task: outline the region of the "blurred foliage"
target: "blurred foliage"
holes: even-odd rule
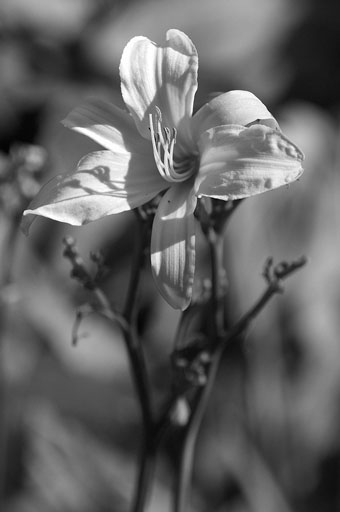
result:
[[[230,323],[256,299],[263,286],[261,270],[267,256],[290,259],[306,253],[310,260],[307,267],[287,283],[287,290],[259,317],[242,350],[238,347],[224,361],[199,442],[194,482],[195,511],[264,512],[334,512],[339,509],[340,427],[340,276],[339,253],[340,132],[339,128],[340,84],[340,4],[335,0],[314,1],[272,0],[161,0],[46,0],[2,0],[0,4],[0,172],[19,143],[39,145],[47,151],[49,164],[40,180],[45,181],[55,174],[71,170],[81,156],[95,148],[95,144],[61,126],[59,121],[86,96],[98,96],[120,104],[118,66],[122,49],[130,37],[142,34],[159,41],[167,28],[182,28],[193,40],[200,56],[198,108],[211,92],[249,88],[269,106],[285,133],[306,152],[305,172],[299,184],[245,201],[235,214],[226,233],[227,265],[230,285],[229,306]],[[81,512],[127,511],[131,497],[140,429],[140,421],[121,335],[102,319],[91,316],[82,326],[78,347],[71,347],[71,334],[76,308],[89,297],[69,276],[69,263],[62,258],[62,238],[66,233],[75,236],[85,259],[91,250],[102,249],[110,269],[103,286],[114,304],[123,304],[136,226],[133,214],[117,215],[77,230],[42,218],[35,222],[29,240],[17,232],[18,218],[1,204],[0,233],[2,271],[0,297],[2,391],[0,399],[6,416],[0,418],[7,456],[0,469],[5,470],[6,512]],[[139,325],[158,402],[164,400],[169,379],[169,354],[178,315],[158,297],[146,267],[141,288]],[[176,431],[166,442],[157,469],[157,481],[148,511],[168,511],[177,443]],[[200,264],[204,267],[205,249],[203,244]]]

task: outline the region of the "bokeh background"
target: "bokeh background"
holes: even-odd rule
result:
[[[7,166],[18,143],[39,145],[46,150],[47,160],[39,177],[41,184],[57,173],[71,171],[80,157],[97,147],[93,142],[62,127],[60,122],[72,108],[91,95],[121,104],[118,69],[121,52],[129,39],[140,34],[160,42],[167,28],[182,28],[196,44],[200,60],[196,108],[203,104],[210,93],[239,89],[252,90],[279,120],[284,133],[302,148],[306,155],[304,176],[294,185],[246,200],[235,213],[226,232],[226,264],[230,285],[228,301],[230,321],[236,319],[253,303],[263,289],[262,268],[268,255],[277,261],[307,255],[309,265],[287,281],[285,295],[276,298],[259,317],[243,343],[224,359],[199,439],[194,475],[193,512],[336,512],[340,510],[340,200],[340,3],[336,0],[152,0],[0,0],[0,166]],[[3,487],[1,509],[7,512],[126,512],[131,498],[141,423],[120,332],[94,316],[83,323],[78,347],[71,347],[71,333],[77,307],[89,299],[85,291],[69,276],[70,264],[62,257],[62,238],[67,234],[74,236],[86,261],[90,251],[102,249],[110,269],[102,285],[117,308],[123,304],[136,225],[133,213],[114,216],[78,229],[38,218],[28,238],[12,229],[18,217],[16,183],[0,181],[1,306],[1,467]],[[139,325],[158,404],[164,398],[169,380],[169,356],[178,315],[157,295],[147,267],[142,276]],[[155,486],[148,512],[169,511],[177,444],[176,433],[167,440],[158,461]]]

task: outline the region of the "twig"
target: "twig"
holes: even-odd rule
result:
[[[283,280],[306,264],[307,258],[303,257],[290,263],[281,263],[273,267],[273,263],[271,259],[266,265],[264,275],[267,282],[267,288],[259,299],[255,304],[235,325],[227,334],[226,336],[219,339],[213,350],[211,358],[211,363],[207,373],[207,381],[204,387],[198,390],[194,401],[190,418],[185,433],[176,492],[174,510],[176,512],[186,512],[189,498],[189,491],[191,484],[193,462],[196,442],[200,426],[211,394],[218,370],[221,357],[225,349],[231,342],[236,340],[249,326],[250,324],[275,294],[283,292]]]
[[[271,299],[275,295],[284,292],[283,281],[293,273],[303,267],[307,262],[307,258],[303,256],[298,259],[289,263],[287,262],[282,262],[274,267],[273,265],[273,261],[270,257],[266,263],[264,268],[263,275],[267,283],[267,287],[262,295],[250,310],[245,314],[241,318],[234,326],[224,337],[225,338],[219,341],[225,346],[238,338],[238,336],[246,330],[254,319],[261,311]]]
[[[140,226],[139,235],[137,238],[132,265],[130,280],[124,308],[123,317],[128,327],[123,329],[123,334],[128,351],[135,381],[135,384],[141,405],[144,425],[145,435],[153,428],[153,417],[151,405],[151,394],[148,379],[144,355],[141,344],[136,332],[135,318],[136,300],[141,271],[145,255],[145,248],[150,226],[149,224],[150,220],[148,216],[143,217],[139,212],[138,217]]]
[[[4,247],[2,256],[3,266],[0,278],[0,300],[3,304],[0,304],[0,511],[3,508],[5,500],[5,488],[7,463],[8,433],[7,400],[8,402],[6,377],[4,371],[4,350],[6,330],[6,315],[8,312],[8,305],[5,298],[2,297],[3,292],[11,285],[12,279],[13,262],[18,230],[18,222],[11,219],[7,232],[7,241],[4,241],[3,247]]]
[[[149,436],[142,445],[140,458],[139,465],[139,470],[137,480],[136,490],[132,507],[132,512],[144,512],[145,505],[148,495],[150,485],[154,472],[154,461],[157,445],[151,438],[151,436]]]
[[[144,219],[139,215],[137,214],[140,229],[137,237],[135,249],[133,253],[133,260],[129,284],[123,314],[127,321],[130,322],[135,312],[137,292],[140,276],[141,269],[143,265],[145,255],[146,239],[150,228],[148,218]]]
[[[198,389],[192,405],[191,415],[184,434],[174,505],[174,512],[186,512],[191,484],[193,462],[196,442],[199,429],[217,372],[222,351],[218,348],[218,342],[224,331],[224,302],[226,282],[223,278],[224,267],[223,260],[223,230],[226,223],[238,203],[215,201],[206,201],[202,199],[198,203],[195,214],[201,225],[201,229],[208,242],[210,252],[211,272],[211,296],[210,300],[211,314],[211,327],[208,345],[209,352],[213,354],[208,370],[203,366],[205,373]]]
[[[190,494],[194,455],[198,433],[215,380],[218,369],[222,351],[221,347],[217,347],[211,362],[210,368],[208,372],[208,377],[205,386],[198,390],[193,404],[190,419],[186,427],[183,441],[179,472],[179,477],[177,481],[177,487],[175,497],[174,512],[186,512],[188,509],[188,503]]]
[[[133,512],[143,512],[148,495],[151,479],[153,475],[154,467],[155,447],[153,438],[154,426],[153,412],[151,405],[151,394],[147,370],[144,355],[141,344],[136,332],[135,315],[136,317],[136,299],[141,270],[144,261],[146,244],[151,224],[151,216],[143,208],[136,211],[140,229],[135,248],[129,285],[125,303],[123,316],[130,329],[123,329],[124,338],[127,348],[136,390],[138,395],[142,413],[143,421],[143,440],[142,451],[139,466],[139,472],[134,501],[132,508]]]
[[[211,280],[212,284],[211,291],[211,309],[212,327],[211,340],[213,345],[217,341],[224,330],[224,301],[226,286],[226,279],[224,275],[223,252],[223,235],[216,233],[214,229],[210,228],[207,236],[210,250],[211,268]]]
[[[70,236],[64,239],[65,248],[64,256],[68,258],[72,265],[71,275],[82,283],[84,287],[91,291],[96,298],[98,306],[79,309],[77,315],[73,331],[73,342],[77,341],[77,334],[82,317],[96,311],[111,321],[118,323],[122,331],[129,359],[132,376],[142,415],[144,439],[143,452],[140,463],[138,482],[133,507],[133,512],[142,512],[143,510],[153,469],[154,454],[152,436],[154,429],[154,424],[151,403],[151,395],[144,355],[141,344],[136,331],[135,318],[136,296],[149,227],[149,217],[142,218],[140,234],[137,242],[123,315],[114,310],[105,294],[87,269],[75,246],[75,242]]]

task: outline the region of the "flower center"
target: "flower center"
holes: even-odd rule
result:
[[[169,128],[162,125],[162,115],[160,109],[156,106],[156,115],[149,114],[149,121],[154,158],[160,175],[167,181],[172,182],[181,182],[185,181],[195,173],[195,159],[191,157],[184,158],[179,162],[174,160],[174,151],[177,134],[176,128],[169,129]]]

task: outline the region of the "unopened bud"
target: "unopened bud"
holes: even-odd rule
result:
[[[181,427],[187,425],[188,422],[190,417],[190,411],[191,413],[190,407],[186,398],[182,397],[179,397],[176,401],[173,407],[171,414],[171,422],[175,425]]]

